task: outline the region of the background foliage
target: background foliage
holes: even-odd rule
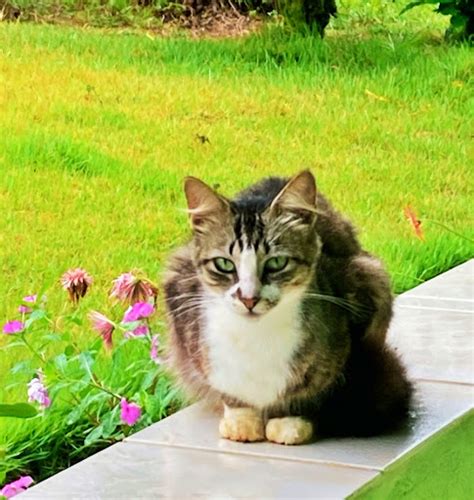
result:
[[[0,0],[0,9],[5,17],[12,19],[28,19],[52,21],[57,20],[66,20],[98,26],[137,26],[151,28],[159,28],[167,21],[179,21],[178,25],[187,27],[206,26],[209,17],[221,17],[226,13],[233,15],[234,22],[237,14],[252,15],[281,15],[292,27],[304,25],[315,28],[322,35],[331,17],[337,15],[338,4],[335,0],[152,0]],[[474,3],[470,0],[417,0],[407,3],[401,0],[394,5],[402,13],[414,7],[427,4],[436,5],[435,12],[450,16],[450,25],[446,35],[451,39],[468,39],[474,35]],[[395,0],[365,0],[365,4],[371,6],[375,5],[380,8],[384,3],[395,3]],[[339,4],[344,8],[346,2],[342,0]]]

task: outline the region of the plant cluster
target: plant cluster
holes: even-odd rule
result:
[[[474,36],[474,2],[471,0],[416,0],[411,2],[403,9],[402,13],[415,7],[426,4],[437,5],[434,11],[443,15],[450,16],[450,26],[446,33],[447,39],[460,40],[468,40]]]
[[[157,288],[151,281],[136,273],[125,273],[114,280],[110,295],[112,302],[110,315],[91,310],[85,315],[79,304],[93,282],[92,278],[84,269],[78,268],[65,272],[60,282],[70,298],[60,314],[54,314],[48,309],[46,297],[35,294],[25,296],[18,307],[18,316],[4,324],[2,331],[7,338],[5,349],[23,348],[26,355],[12,367],[10,375],[14,379],[28,380],[23,389],[29,401],[0,405],[0,416],[38,419],[59,418],[73,434],[65,452],[73,456],[81,457],[127,436],[133,430],[137,430],[161,418],[179,406],[178,396],[163,371],[160,353],[159,321],[155,319],[156,311]],[[34,481],[30,475],[18,477],[19,473],[34,474],[36,467],[20,455],[24,452],[31,457],[32,453],[20,447],[5,451],[10,459],[18,458],[18,466],[7,475],[17,479],[3,486],[0,495],[8,498],[24,490]],[[96,333],[92,338],[81,338],[81,333],[87,326]],[[36,468],[42,472],[35,480],[43,479],[41,463]],[[59,467],[69,466],[70,459]],[[4,481],[8,477],[0,477],[0,484]]]

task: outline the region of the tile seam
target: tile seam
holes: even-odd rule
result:
[[[457,385],[465,387],[467,386],[470,387],[474,387],[474,382],[468,382],[458,381],[443,379],[436,379],[421,377],[410,377],[411,380],[419,382],[437,383],[444,384]]]
[[[225,449],[220,449],[202,446],[172,443],[168,443],[163,441],[150,441],[143,439],[136,439],[129,437],[122,443],[132,443],[159,447],[163,446],[171,448],[184,449],[213,453],[218,453],[229,454],[244,457],[261,458],[266,459],[279,460],[287,462],[326,465],[337,467],[354,469],[375,472],[379,473],[383,471],[383,468],[376,466],[370,466],[366,465],[349,463],[333,460],[315,459],[311,459],[295,457],[285,457],[280,455],[256,453],[257,452],[240,451]]]
[[[400,304],[396,304],[397,307],[411,309],[415,309],[428,310],[437,311],[450,312],[464,314],[474,314],[474,310],[460,309],[447,308],[439,307],[434,307],[415,305]]]
[[[463,302],[474,303],[474,299],[470,299],[456,298],[440,296],[420,295],[412,295],[410,291],[405,292],[396,297],[396,299],[416,299],[429,300],[442,301],[459,302]]]

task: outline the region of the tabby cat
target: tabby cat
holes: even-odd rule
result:
[[[223,415],[218,428],[222,437],[238,441],[266,440],[284,444],[297,444],[309,441],[315,435],[371,435],[392,429],[407,416],[412,388],[397,357],[384,343],[392,312],[392,299],[388,278],[379,261],[361,249],[353,228],[316,189],[315,179],[309,171],[304,171],[291,179],[268,178],[243,191],[233,200],[226,199],[197,178],[188,177],[185,181],[185,191],[193,233],[193,239],[171,257],[165,281],[166,304],[171,333],[169,360],[186,388],[195,396],[222,402]]]

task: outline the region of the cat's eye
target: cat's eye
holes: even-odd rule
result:
[[[235,271],[235,264],[230,260],[222,257],[218,257],[218,258],[213,259],[214,264],[217,270],[223,273],[231,273]]]
[[[277,272],[283,270],[287,265],[289,261],[289,258],[285,256],[276,256],[267,260],[264,267],[265,271],[270,272]]]

